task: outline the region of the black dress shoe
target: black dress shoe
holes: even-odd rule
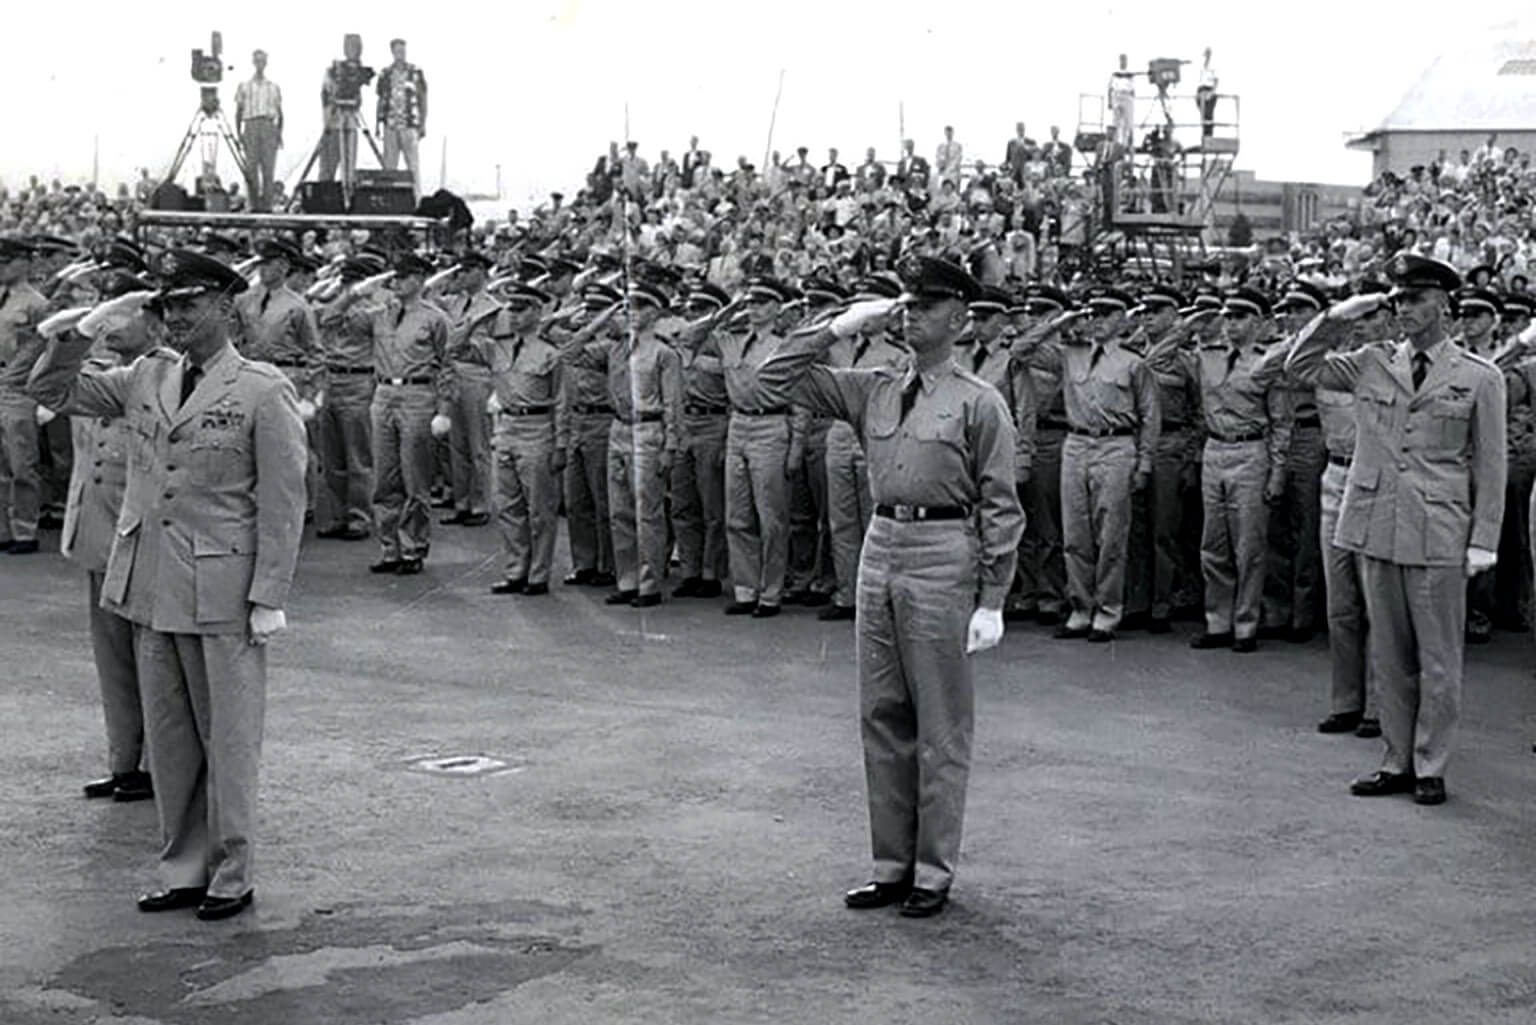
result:
[[[831,603],[831,596],[826,593],[818,591],[807,591],[802,598],[801,604],[807,607],[814,607],[818,608],[826,606]]]
[[[1012,607],[1005,605],[1003,612],[1003,618],[1005,622],[1018,622],[1027,621],[1033,619],[1037,614],[1034,610],[1021,607]]]
[[[520,594],[525,592],[527,586],[525,579],[505,579],[490,586],[490,593],[500,595]]]
[[[1424,777],[1417,780],[1414,787],[1414,802],[1421,805],[1437,805],[1445,803],[1447,796],[1443,778],[1437,777]]]
[[[851,621],[856,619],[856,607],[840,605],[833,603],[817,612],[817,619],[824,622]]]
[[[753,618],[763,619],[775,617],[779,615],[781,610],[780,605],[776,604],[760,603],[756,605],[751,614]]]
[[[688,577],[681,581],[672,593],[672,598],[688,598],[697,596],[699,586],[702,582],[701,577]]]
[[[450,509],[454,508],[454,500],[450,497],[436,497],[431,500],[430,505],[432,509]]]
[[[1149,613],[1139,612],[1125,615],[1119,625],[1121,630],[1132,631],[1146,629],[1151,622]]]
[[[143,772],[135,772],[121,776],[112,796],[114,801],[120,803],[132,803],[154,798],[154,793],[150,774]]]
[[[563,578],[562,583],[566,586],[585,586],[589,584],[596,571],[592,569],[577,569]]]
[[[540,596],[549,594],[549,586],[547,582],[528,583],[523,592],[525,596]]]
[[[1362,715],[1358,712],[1352,713],[1333,713],[1318,724],[1317,731],[1326,734],[1338,734],[1355,732],[1362,720]]]
[[[1350,791],[1354,796],[1371,797],[1410,793],[1415,790],[1415,777],[1413,773],[1393,773],[1381,770],[1368,776],[1357,779],[1350,784]]]
[[[1229,632],[1220,632],[1214,633],[1205,631],[1192,638],[1190,642],[1190,648],[1197,650],[1213,650],[1233,647],[1233,635]]]
[[[639,608],[655,607],[661,604],[662,598],[659,593],[652,593],[650,594],[637,594],[630,603],[632,607]]]
[[[14,545],[14,540],[9,540],[0,541],[0,552],[9,552]]]
[[[794,606],[806,604],[811,591],[804,589],[791,589],[784,593],[782,600],[782,605]]]
[[[223,897],[207,896],[198,906],[196,916],[199,920],[212,921],[227,919],[239,914],[253,903],[253,891],[248,891],[239,897]]]
[[[39,529],[48,530],[57,530],[62,528],[63,524],[63,520],[61,516],[50,512],[40,514],[37,525]]]
[[[1314,627],[1306,626],[1308,627],[1294,627],[1288,631],[1286,639],[1295,644],[1305,644],[1310,642],[1315,635],[1316,631]]]
[[[1070,640],[1074,640],[1087,638],[1091,631],[1089,627],[1070,627],[1064,624],[1054,631],[1053,636],[1055,639]]]
[[[39,542],[35,539],[29,539],[25,540],[17,540],[13,541],[8,551],[9,555],[23,555],[35,553],[39,551]]]
[[[334,527],[320,529],[315,532],[316,539],[339,539],[343,534],[347,528],[343,526],[336,526]]]
[[[398,573],[401,565],[401,560],[395,559],[383,559],[374,563],[369,566],[369,572],[376,574],[393,574]]]
[[[695,592],[694,597],[705,599],[716,598],[722,595],[723,589],[719,580],[701,580]]]
[[[1465,643],[1475,645],[1484,645],[1492,642],[1492,628],[1474,627],[1468,626],[1465,632]],[[18,554],[13,547],[12,554]],[[20,545],[21,541],[16,543]]]
[[[1040,626],[1053,627],[1059,625],[1063,620],[1063,615],[1060,611],[1055,611],[1044,609],[1040,609],[1035,614],[1035,620]]]
[[[109,777],[91,781],[85,784],[82,789],[85,797],[89,799],[109,798],[113,796],[123,775],[113,775]]]
[[[604,604],[609,606],[630,605],[638,595],[638,590],[622,590],[613,592],[604,599]]]
[[[398,574],[403,576],[420,574],[423,570],[423,560],[419,558],[408,558],[402,559],[397,570]]]
[[[1172,629],[1171,623],[1168,618],[1158,618],[1154,617],[1149,620],[1147,629],[1150,634],[1161,635],[1170,633]]]
[[[913,918],[923,918],[935,916],[944,909],[948,899],[948,891],[936,891],[914,887],[901,906],[899,913],[902,917]]]
[[[725,607],[724,614],[728,616],[733,616],[750,615],[754,613],[758,605],[754,602],[733,601]]]
[[[1355,737],[1367,739],[1379,738],[1382,733],[1379,719],[1366,717],[1362,718],[1355,732]]]
[[[491,517],[489,513],[483,512],[466,514],[461,524],[467,527],[478,527],[486,525],[490,522]]]
[[[1113,631],[1097,629],[1092,629],[1088,632],[1087,639],[1090,643],[1107,643],[1115,640],[1115,634]]]
[[[845,907],[856,910],[866,910],[884,907],[900,903],[906,900],[912,891],[912,886],[910,880],[891,883],[871,882],[858,888],[847,891],[844,895]]]
[[[617,579],[615,573],[604,571],[595,571],[587,582],[587,586],[598,587],[611,587],[616,585]]]
[[[471,514],[466,510],[459,510],[447,516],[440,517],[438,521],[440,525],[461,525],[466,524]]]
[[[1285,638],[1290,632],[1288,626],[1267,626],[1261,625],[1257,631],[1257,638],[1263,640],[1280,640]]]
[[[1241,638],[1236,638],[1232,641],[1231,650],[1237,653],[1252,653],[1258,651],[1258,640],[1254,637],[1243,637]]]
[[[370,537],[370,533],[368,529],[361,527],[348,527],[343,529],[340,533],[336,535],[337,539],[346,542],[356,542],[366,540]]]
[[[197,907],[206,899],[206,888],[176,888],[143,894],[137,900],[137,907],[142,912],[151,913],[169,911]]]

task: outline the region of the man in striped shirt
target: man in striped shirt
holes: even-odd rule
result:
[[[283,116],[281,91],[276,84],[265,77],[267,58],[265,51],[255,50],[252,57],[254,73],[251,79],[239,85],[236,94],[236,115],[237,129],[245,151],[247,187],[253,212],[269,212],[272,204],[277,151],[282,147]]]

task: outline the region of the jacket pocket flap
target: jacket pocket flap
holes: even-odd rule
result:
[[[1356,463],[1352,480],[1350,482],[1352,486],[1361,490],[1374,491],[1379,487],[1380,469],[1374,466],[1361,466]]]
[[[249,555],[255,553],[255,533],[233,533],[217,536],[204,533],[195,534],[193,541],[193,557],[232,555]]]
[[[115,531],[119,537],[128,537],[137,531],[141,524],[141,517],[135,512],[124,514],[120,519]]]

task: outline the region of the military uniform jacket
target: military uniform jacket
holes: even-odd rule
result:
[[[204,366],[204,375],[184,406],[179,403],[184,361],[166,349],[151,353],[124,368],[78,370],[90,343],[71,339],[53,344],[35,369],[28,390],[40,403],[70,414],[122,420],[128,432],[128,468],[125,494],[105,572],[102,607],[156,631],[195,634],[237,633],[245,630],[251,603],[282,609],[295,571],[305,508],[306,440],[293,386],[275,367],[246,360],[228,346]]]
[[[247,359],[267,362],[287,367],[309,369],[313,363],[318,349],[316,319],[307,302],[284,285],[271,290],[258,286],[239,297],[237,303],[243,335],[240,351]]]
[[[1497,551],[1505,498],[1505,386],[1502,374],[1490,363],[1443,340],[1427,349],[1431,362],[1421,388],[1414,390],[1412,375],[1413,346],[1405,340],[1390,349],[1373,345],[1347,353],[1327,353],[1327,338],[1312,329],[1324,321],[1320,317],[1300,333],[1288,359],[1289,369],[1317,387],[1351,391],[1356,398],[1357,438],[1334,541],[1337,546],[1379,559],[1410,566],[1462,566],[1468,546]]]
[[[122,418],[76,416],[71,419],[74,458],[61,537],[61,553],[89,572],[102,573],[106,569],[126,488],[129,439],[128,421]],[[117,365],[116,361],[104,359],[92,362],[96,369],[105,370]]]
[[[22,391],[33,364],[41,353],[44,343],[34,329],[49,313],[49,304],[45,297],[28,283],[20,283],[7,287],[0,287],[0,393]]]

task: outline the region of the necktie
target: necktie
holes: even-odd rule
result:
[[[906,417],[913,407],[921,387],[921,376],[914,372],[912,377],[902,390],[899,423],[904,423]]]
[[[742,359],[745,360],[752,346],[757,339],[755,332],[748,336],[743,346],[742,353]]]
[[[395,329],[398,330],[407,312],[405,305],[403,303],[398,310],[395,325]]]
[[[0,292],[0,309],[3,309],[7,304],[12,290],[8,287],[2,292]]]
[[[1427,375],[1429,363],[1429,358],[1425,352],[1416,352],[1413,357],[1412,379],[1415,391],[1421,388]]]
[[[868,350],[870,343],[869,339],[865,338],[861,338],[855,348],[852,360],[850,366],[857,367],[863,356]]]
[[[1228,354],[1226,372],[1226,376],[1230,376],[1236,364],[1240,357],[1240,351],[1234,348]]]
[[[259,315],[263,317],[266,313],[273,294],[269,290],[264,293],[259,308]]]
[[[1102,346],[1095,346],[1091,354],[1089,367],[1090,371],[1097,365],[1103,355],[1104,350]]]
[[[181,386],[180,406],[184,407],[195,389],[203,374],[202,368],[195,364],[188,363],[184,367]]]
[[[511,361],[513,366],[515,367],[523,345],[523,339],[519,336],[515,341],[512,350]]]
[[[982,343],[976,342],[972,362],[972,372],[978,374],[985,363],[987,359],[988,355],[986,348]],[[1094,358],[1097,359],[1097,351]]]

